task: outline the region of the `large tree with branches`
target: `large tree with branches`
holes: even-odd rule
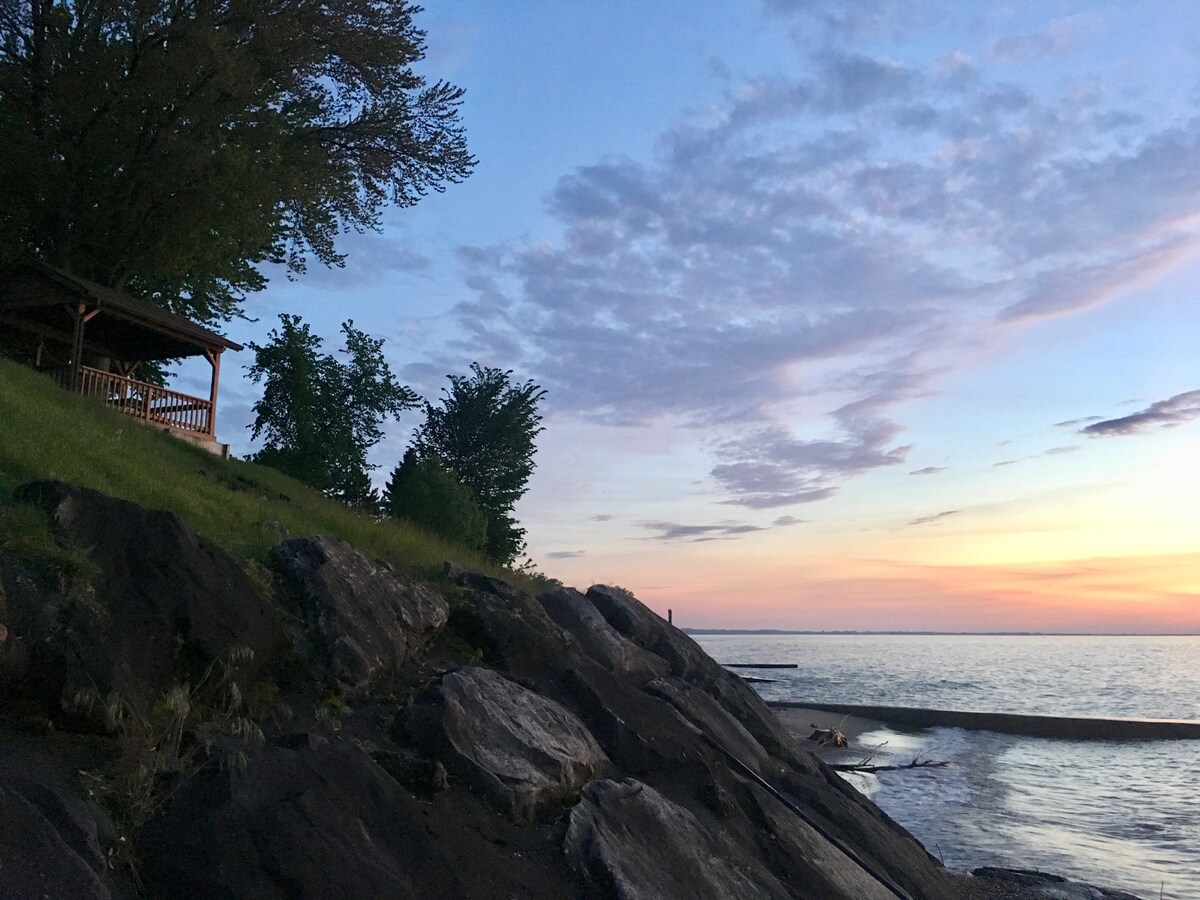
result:
[[[157,299],[198,320],[212,322],[238,314],[244,293],[263,287],[262,262],[280,262],[301,273],[309,260],[338,265],[337,238],[343,231],[376,228],[384,205],[410,206],[426,193],[464,179],[473,166],[459,118],[461,90],[447,83],[428,84],[412,67],[424,56],[424,33],[413,24],[418,7],[399,0],[0,0],[0,193],[6,201],[0,224],[0,261],[25,252],[101,283]]]

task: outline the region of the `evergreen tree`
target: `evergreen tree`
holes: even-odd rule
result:
[[[524,549],[524,533],[511,515],[515,502],[524,494],[534,467],[535,438],[543,430],[537,406],[546,392],[531,381],[516,385],[511,382],[512,372],[471,364],[472,376],[449,376],[450,387],[445,389],[439,406],[425,402],[426,419],[416,435],[412,448],[419,459],[437,459],[474,493],[488,518],[487,556],[497,562],[510,565]]]
[[[414,450],[410,447],[392,473],[383,493],[382,508],[388,516],[407,520],[426,528],[446,539],[481,553],[486,550],[488,539],[488,519],[471,490],[463,484],[436,459],[418,459]]]

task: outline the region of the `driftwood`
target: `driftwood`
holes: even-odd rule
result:
[[[948,765],[948,761],[941,761],[923,760],[916,758],[909,763],[900,765],[872,765],[866,760],[860,763],[852,764],[829,764],[832,769],[841,772],[874,773],[885,771],[895,771],[922,768],[940,768]]]
[[[822,729],[814,724],[809,724],[814,730],[808,739],[815,742],[821,746],[848,747],[848,741],[840,726],[846,721],[844,717],[837,727]]]

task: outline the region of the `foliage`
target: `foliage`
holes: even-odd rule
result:
[[[511,382],[512,372],[471,364],[472,376],[449,376],[450,384],[438,406],[425,402],[426,419],[415,437],[413,448],[418,458],[438,460],[472,490],[488,517],[487,556],[504,565],[516,559],[524,547],[524,532],[510,515],[517,500],[524,494],[534,467],[535,438],[543,430],[537,406],[546,392],[531,381],[516,385]]]
[[[436,459],[419,459],[411,447],[391,474],[383,495],[382,509],[389,516],[408,520],[475,551],[484,551],[488,541],[488,519],[470,489],[462,483]]]
[[[162,302],[200,321],[214,322],[238,314],[243,294],[266,285],[258,267],[265,262],[287,263],[290,272],[303,272],[308,259],[341,264],[334,242],[343,231],[378,227],[380,209],[389,202],[403,208],[466,177],[474,165],[458,116],[463,91],[447,83],[429,84],[411,68],[425,53],[424,33],[412,21],[419,8],[404,0],[154,0],[130,4],[113,0],[0,0],[0,192],[7,206],[0,224],[0,262],[26,251],[85,277]]]
[[[322,342],[298,316],[281,315],[281,329],[271,331],[269,344],[251,344],[256,359],[248,371],[253,382],[264,382],[264,395],[253,407],[256,417],[251,436],[264,439],[264,447],[251,458],[351,504],[375,506],[379,500],[370,483],[366,452],[382,439],[381,421],[419,403],[416,394],[396,381],[382,355],[382,340],[372,339],[348,321],[342,326],[348,363],[320,351]]]
[[[107,731],[117,737],[119,753],[105,769],[80,773],[92,794],[104,802],[113,813],[119,834],[113,864],[128,871],[137,880],[136,837],[142,826],[158,812],[182,778],[198,770],[209,757],[220,738],[238,738],[250,745],[261,743],[264,735],[255,718],[262,711],[244,697],[236,678],[239,666],[253,657],[246,647],[234,647],[213,662],[195,685],[175,684],[147,711],[142,711],[116,691],[102,698],[94,689],[79,691],[72,699],[72,712],[100,720]],[[245,766],[245,753],[236,752],[220,762]]]
[[[10,361],[0,359],[0,528],[4,552],[71,579],[86,560],[62,559],[43,515],[11,499],[14,487],[35,479],[61,479],[157,509],[173,512],[264,578],[261,566],[272,546],[293,536],[320,534],[344,540],[372,559],[383,560],[419,579],[438,581],[445,560],[486,572],[532,590],[523,576],[499,569],[475,553],[404,521],[366,517],[277,471],[239,459],[223,459],[170,436],[134,423],[124,414],[57,388],[51,381]]]

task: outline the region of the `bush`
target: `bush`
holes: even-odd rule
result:
[[[471,490],[435,459],[418,460],[411,448],[393,471],[384,493],[383,510],[387,515],[417,524],[448,540],[476,551],[482,551],[488,544],[488,518]]]

